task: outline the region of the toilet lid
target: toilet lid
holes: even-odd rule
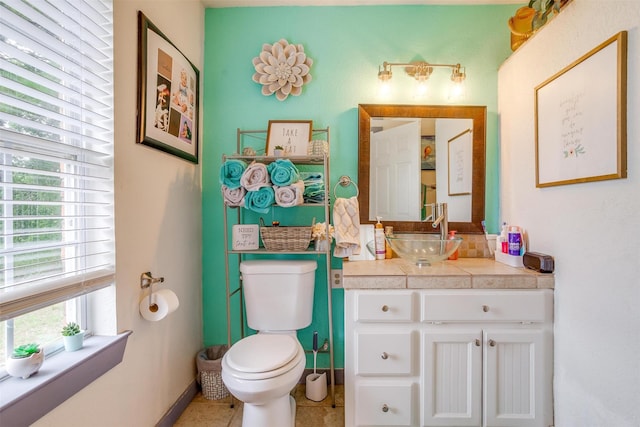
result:
[[[229,366],[238,371],[250,373],[255,373],[268,372],[277,369],[293,360],[298,352],[298,341],[290,335],[277,335],[257,334],[245,338],[239,341],[232,346],[227,353],[226,359]]]

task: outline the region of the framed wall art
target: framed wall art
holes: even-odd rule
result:
[[[138,15],[138,105],[137,142],[172,154],[198,164],[199,90],[199,71],[162,32],[139,10]]]
[[[627,178],[626,130],[627,52],[627,32],[623,31],[610,38],[535,88],[536,188],[594,181]]]
[[[421,135],[421,170],[436,170],[436,155],[435,157],[436,145],[435,136],[429,135],[430,136]]]
[[[276,147],[283,150],[283,156],[306,156],[309,142],[312,136],[312,120],[285,121],[275,120],[270,120],[268,125],[266,149],[266,155],[270,156],[274,155],[274,151]]]

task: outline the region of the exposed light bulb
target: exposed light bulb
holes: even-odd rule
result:
[[[428,92],[428,84],[426,80],[422,80],[424,81],[417,81],[415,87],[414,98],[422,98],[426,96]]]
[[[449,89],[448,98],[449,102],[454,102],[465,98],[466,94],[466,90],[465,86],[464,81],[451,82],[452,83]]]
[[[391,92],[391,84],[389,80],[386,80],[382,81],[382,79],[379,83],[378,93],[381,98],[387,98],[390,96]]]

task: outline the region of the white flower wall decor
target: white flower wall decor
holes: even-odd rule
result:
[[[279,101],[283,101],[290,95],[297,96],[301,94],[303,85],[311,81],[310,69],[313,63],[312,59],[307,57],[301,44],[290,44],[286,39],[282,39],[274,44],[264,44],[258,57],[253,58],[253,64],[256,71],[252,77],[253,81],[262,85],[262,95],[269,96],[274,94]]]

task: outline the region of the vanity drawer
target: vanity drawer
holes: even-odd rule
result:
[[[369,383],[365,382],[357,386],[355,400],[355,421],[356,426],[412,426],[416,425],[414,418],[415,396],[415,385],[410,382],[394,382],[387,383]]]
[[[392,293],[388,292],[364,293],[359,292],[356,297],[356,301],[355,320],[359,322],[409,322],[414,320],[414,305],[415,293]]]
[[[415,332],[395,331],[384,332],[376,331],[370,332],[357,332],[355,336],[356,342],[356,367],[355,371],[356,375],[365,376],[406,375],[412,375],[414,363],[413,359],[414,351],[414,342],[417,336]]]
[[[421,321],[426,322],[539,322],[550,321],[552,317],[552,294],[543,290],[535,291],[449,291],[423,293],[421,297]]]

